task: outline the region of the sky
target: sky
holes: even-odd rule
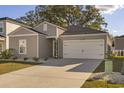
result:
[[[108,24],[107,30],[108,28],[109,33],[115,36],[124,35],[124,8],[123,6],[119,6],[115,5],[117,6],[112,5],[106,6],[108,5],[97,5],[96,8],[99,8],[102,15],[105,19],[105,20]],[[6,5],[8,6],[2,5],[4,6],[0,5],[0,17],[7,17],[14,18],[14,19],[24,15],[26,15],[24,14],[30,10],[32,10],[36,7],[33,5],[20,5],[22,6],[16,5],[18,6],[10,5]]]
[[[108,25],[107,28],[110,34],[115,35],[113,36],[117,36],[124,35],[124,6],[100,6],[99,8],[101,11],[102,16],[104,17],[106,22],[107,22]]]
[[[5,17],[16,18],[22,16],[24,16],[25,13],[31,10],[34,10],[35,6],[31,5],[0,5],[0,17]]]

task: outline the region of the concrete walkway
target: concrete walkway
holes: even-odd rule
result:
[[[19,87],[20,88],[44,88],[42,87],[49,88],[79,88],[86,80],[92,73],[97,66],[101,63],[101,60],[81,60],[63,59],[59,60],[51,59],[43,65],[38,65],[27,68],[12,72],[6,74],[0,75],[0,87],[2,87],[11,88],[9,87],[15,88]]]

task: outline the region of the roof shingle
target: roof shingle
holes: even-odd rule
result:
[[[102,31],[89,28],[84,28],[83,26],[79,25],[71,25],[73,26],[69,26],[67,29],[67,31],[66,31],[61,35],[70,35],[83,34],[91,34],[104,33],[108,33],[103,31]]]

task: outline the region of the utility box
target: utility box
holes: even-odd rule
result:
[[[110,60],[106,60],[105,63],[105,73],[107,74],[111,74],[113,71],[113,62]]]

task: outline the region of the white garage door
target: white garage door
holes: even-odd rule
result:
[[[96,39],[94,40],[64,40],[63,43],[63,57],[66,58],[79,58],[94,59],[104,59],[104,39]]]

